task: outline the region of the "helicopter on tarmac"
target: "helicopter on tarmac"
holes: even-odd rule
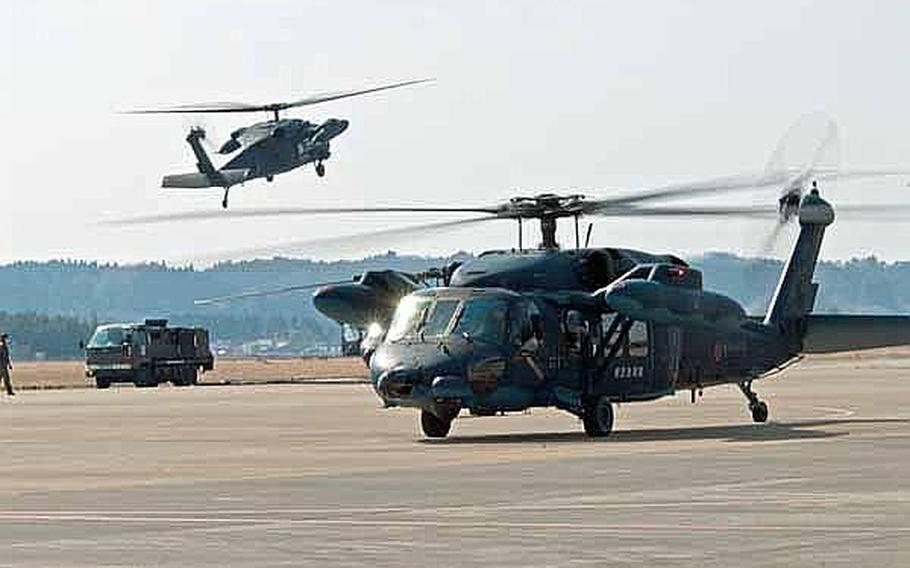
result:
[[[386,335],[369,360],[373,388],[386,405],[420,408],[422,431],[429,437],[446,437],[454,419],[464,407],[476,415],[518,411],[533,407],[555,407],[579,416],[589,437],[609,436],[614,424],[613,404],[653,400],[683,390],[697,391],[721,384],[737,384],[745,396],[754,422],[766,422],[769,408],[752,389],[753,381],[769,376],[795,362],[802,354],[910,344],[910,316],[812,316],[817,286],[812,280],[824,232],[834,219],[834,210],[814,189],[800,201],[798,216],[800,233],[764,319],[750,318],[736,300],[702,289],[701,273],[681,263],[642,263],[595,292],[535,290],[520,292],[502,287],[450,287],[414,292],[401,301]]]
[[[387,329],[366,348],[373,387],[386,406],[418,407],[422,429],[427,437],[445,437],[462,408],[479,415],[518,411],[533,407],[556,407],[580,417],[589,437],[607,436],[614,426],[613,404],[653,400],[686,389],[695,393],[720,384],[737,384],[745,396],[753,421],[766,422],[770,411],[752,388],[753,382],[782,370],[805,354],[910,344],[910,316],[812,316],[818,286],[812,280],[825,229],[834,221],[834,209],[813,189],[801,197],[796,217],[801,230],[765,317],[751,318],[734,299],[702,289],[702,274],[677,257],[620,249],[560,250],[556,244],[556,220],[592,210],[592,203],[577,195],[562,197],[551,194],[513,200],[515,218],[539,220],[544,246],[534,250],[491,251],[450,271],[444,287],[399,290],[382,300],[388,306],[398,303]],[[355,293],[349,284],[325,286],[315,293],[315,306],[333,318],[352,320],[382,316],[373,310],[384,295]],[[781,203],[775,208],[687,208],[688,214],[748,215],[787,214]]]
[[[227,208],[230,187],[258,178],[264,178],[270,183],[274,176],[314,162],[317,175],[322,178],[325,174],[324,161],[330,157],[330,141],[345,131],[349,125],[348,120],[332,118],[318,124],[305,120],[280,118],[280,111],[426,82],[432,79],[421,79],[351,91],[315,95],[288,102],[257,104],[230,102],[182,105],[168,108],[128,111],[127,114],[186,114],[267,112],[273,114],[272,119],[234,130],[217,151],[221,155],[237,154],[222,166],[216,168],[202,144],[206,137],[206,131],[200,127],[192,127],[186,139],[196,158],[198,172],[163,176],[162,188],[198,188],[219,187],[224,189],[222,207]]]

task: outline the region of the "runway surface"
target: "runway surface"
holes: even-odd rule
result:
[[[694,406],[686,393],[654,403],[622,406],[615,435],[604,442],[585,439],[578,420],[556,411],[458,420],[449,439],[429,442],[419,435],[414,411],[381,409],[370,388],[362,385],[303,385],[138,389],[31,391],[0,403],[0,566],[395,566],[460,565],[511,566],[910,566],[910,359],[882,357],[869,359],[826,359],[810,362],[755,387],[771,408],[770,424],[752,425],[740,392],[726,387],[711,390]]]

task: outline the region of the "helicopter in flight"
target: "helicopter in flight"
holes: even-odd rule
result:
[[[433,79],[420,79],[350,91],[314,95],[287,102],[256,104],[233,102],[190,104],[166,108],[127,111],[127,114],[186,114],[266,112],[272,115],[271,119],[234,130],[216,152],[221,155],[234,155],[222,166],[216,167],[202,143],[206,138],[206,131],[200,127],[192,127],[186,139],[196,158],[197,172],[165,175],[161,183],[163,188],[201,188],[218,187],[224,190],[222,207],[227,209],[230,187],[263,177],[270,183],[278,175],[314,162],[316,174],[322,178],[325,174],[325,162],[330,156],[330,142],[349,128],[349,120],[330,118],[319,124],[297,118],[281,118],[280,113],[285,110],[427,82]]]

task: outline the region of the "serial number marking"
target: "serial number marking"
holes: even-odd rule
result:
[[[613,369],[613,377],[616,379],[629,379],[644,378],[644,366],[618,366]]]

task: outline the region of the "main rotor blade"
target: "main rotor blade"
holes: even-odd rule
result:
[[[707,206],[662,206],[658,207],[631,207],[615,209],[605,209],[591,214],[606,217],[694,217],[718,218],[727,217],[754,218],[779,218],[780,212],[778,206],[737,206],[729,207],[719,206],[715,207]],[[907,218],[888,217],[894,213],[910,213],[910,204],[849,204],[841,205],[833,204],[835,214],[846,213],[852,216],[858,214],[870,214],[881,215],[882,220],[891,220],[907,222]]]
[[[803,173],[796,170],[779,170],[779,171],[712,178],[670,185],[650,190],[607,198],[585,201],[585,211],[596,215],[598,210],[610,207],[668,200],[684,197],[692,197],[755,190],[777,186],[784,186]],[[807,177],[821,181],[854,180],[859,179],[910,175],[910,169],[883,169],[825,170],[816,171]]]
[[[370,88],[357,90],[331,93],[326,93],[314,95],[283,104],[282,109],[304,106],[367,94],[380,91],[393,89],[416,84],[435,81],[434,77],[421,79],[412,80]]]
[[[227,113],[252,112],[268,110],[265,106],[238,102],[211,102],[209,103],[195,103],[185,104],[168,107],[148,109],[141,109],[122,111],[121,114],[184,114],[207,113]]]
[[[730,207],[720,206],[715,207],[709,206],[676,206],[642,207],[633,206],[618,208],[607,208],[589,213],[589,215],[605,217],[706,217],[710,218],[725,217],[739,217],[760,218],[779,217],[778,206],[734,206]]]
[[[264,111],[279,111],[291,108],[305,106],[397,88],[436,80],[431,78],[424,79],[412,80],[379,86],[365,89],[317,94],[292,101],[260,104],[254,104],[239,102],[227,102],[193,103],[160,108],[129,110],[123,114],[181,114],[204,113],[240,113]]]
[[[597,209],[615,206],[626,205],[655,201],[697,196],[741,190],[752,190],[775,185],[784,182],[788,179],[784,172],[770,174],[749,174],[720,177],[668,185],[640,192],[588,201],[586,205],[592,209]]]
[[[348,284],[354,281],[354,279],[334,281],[311,284],[291,286],[280,288],[264,290],[250,291],[236,294],[193,300],[194,305],[210,305],[229,302],[235,300],[276,295],[300,291],[316,289],[324,286],[344,284]]]
[[[196,211],[144,216],[99,222],[101,225],[114,226],[143,225],[187,221],[214,219],[255,218],[289,216],[371,213],[481,213],[496,214],[500,208],[494,207],[377,207],[301,208],[267,208],[237,209],[217,211],[213,210]]]
[[[179,262],[204,260],[215,262],[234,259],[285,255],[306,253],[335,246],[364,243],[371,244],[387,239],[400,239],[406,237],[421,236],[485,222],[498,220],[498,217],[482,217],[430,223],[351,234],[342,236],[281,243],[269,246],[240,249],[207,255],[203,258],[183,259]]]

